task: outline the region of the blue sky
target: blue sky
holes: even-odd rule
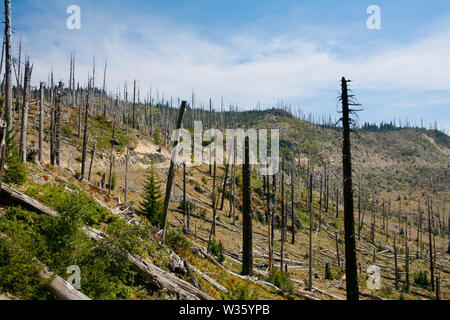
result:
[[[336,116],[336,100],[341,75],[354,80],[352,88],[365,110],[359,114],[362,121],[386,121],[400,117],[404,120],[429,123],[437,121],[440,128],[450,129],[450,4],[449,0],[418,1],[342,0],[338,1],[196,0],[138,0],[134,1],[104,0],[87,1],[39,0],[13,0],[13,23],[15,27],[15,41],[22,35],[25,49],[35,65],[33,82],[46,81],[52,67],[56,77],[67,81],[70,52],[75,51],[77,62],[77,79],[82,83],[86,82],[94,52],[99,76],[105,60],[108,61],[107,89],[113,91],[136,78],[140,84],[142,95],[151,87],[161,95],[188,98],[194,88],[200,102],[205,102],[211,97],[217,106],[222,93],[226,103],[238,104],[243,108],[253,108],[258,102],[264,105],[274,105],[280,100],[302,108],[304,112]],[[66,25],[66,8],[73,3],[81,8],[81,30],[67,30]],[[381,10],[381,30],[368,30],[366,9],[370,5],[378,5]]]

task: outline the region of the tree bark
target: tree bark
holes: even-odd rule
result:
[[[170,200],[172,186],[175,173],[175,165],[173,159],[171,159],[170,164],[166,186],[165,196],[162,214],[160,224],[163,231],[162,238],[163,243],[165,242],[165,238],[167,221],[167,217]],[[187,103],[186,101],[182,101],[179,112],[176,129],[181,129],[184,115]],[[178,144],[178,141],[175,141],[173,145],[174,150]]]
[[[83,141],[82,152],[81,172],[80,177],[80,181],[84,180],[85,175],[87,156],[88,141],[89,133],[88,129],[89,119],[90,98],[90,89],[88,85],[88,92],[86,102],[85,114],[84,127]]]
[[[249,276],[253,274],[253,264],[252,241],[252,225],[251,202],[251,195],[250,172],[250,167],[249,144],[249,138],[248,135],[245,139],[245,161],[243,165],[243,186],[242,190],[243,200],[243,255],[242,270],[241,274]]]
[[[12,33],[11,10],[11,0],[5,0],[5,35],[6,59],[5,70],[6,90],[5,94],[6,114],[5,119],[7,127],[7,131],[12,131],[12,60],[11,43]]]
[[[38,158],[42,165],[43,157],[43,149],[44,129],[44,115],[45,111],[44,92],[44,84],[42,81],[40,84],[40,100],[39,121],[39,145]]]
[[[20,144],[20,158],[22,163],[26,163],[27,153],[27,134],[28,118],[28,114],[30,102],[30,87],[31,77],[33,66],[30,65],[29,59],[27,59],[25,66],[24,87],[24,91],[22,111],[21,129]]]
[[[359,300],[359,291],[357,269],[356,249],[354,223],[353,201],[352,178],[351,153],[350,132],[350,123],[347,81],[343,76],[342,81],[342,111],[343,133],[343,146],[342,150],[343,162],[343,174],[344,196],[344,218],[345,240],[345,255],[346,277],[346,282],[347,300]]]

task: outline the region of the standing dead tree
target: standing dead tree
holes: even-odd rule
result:
[[[341,97],[342,105],[343,142],[342,152],[343,170],[344,204],[344,220],[345,242],[345,255],[346,277],[346,291],[348,300],[359,300],[359,291],[357,269],[356,246],[354,224],[353,199],[352,178],[351,152],[350,131],[350,112],[355,110],[348,109],[350,105],[359,105],[357,104],[350,104],[349,99],[347,83],[349,82],[343,77],[341,81],[342,93]]]
[[[431,201],[432,200],[428,199],[428,225],[429,245],[429,259],[430,263],[431,287],[433,292],[435,288],[434,283],[434,267],[433,250],[432,233],[431,214],[432,216],[431,207]]]
[[[89,120],[90,97],[90,87],[88,84],[88,91],[86,101],[85,114],[84,125],[83,140],[82,151],[81,172],[81,173],[79,178],[81,182],[84,178],[86,169],[87,153],[89,134],[88,128]]]
[[[115,139],[116,119],[116,113],[114,113],[113,121],[113,125],[112,132],[111,143],[110,163],[109,172],[109,184],[108,188],[109,190],[109,194],[111,193],[113,181],[113,176],[114,156],[114,147],[116,143]],[[116,107],[118,103],[118,96],[116,99]]]
[[[249,144],[249,139],[248,135],[245,139],[245,160],[242,171],[243,179],[242,185],[243,185],[242,191],[243,209],[243,251],[242,270],[241,274],[250,276],[253,272],[252,237],[252,223],[251,202],[250,167]]]
[[[39,123],[39,146],[38,155],[38,159],[42,164],[43,158],[43,150],[44,130],[44,115],[45,111],[44,88],[44,83],[40,81],[40,94]]]
[[[91,174],[94,161],[96,152],[97,141],[94,141],[93,148],[91,152],[91,160],[89,168],[88,179],[89,182],[91,179]]]
[[[20,158],[23,163],[26,163],[27,153],[27,136],[28,118],[28,114],[30,102],[30,88],[31,76],[33,67],[30,63],[29,59],[27,59],[25,64],[24,87],[24,91],[22,111],[21,127],[20,146]]]
[[[283,266],[284,252],[285,232],[285,204],[284,197],[285,199],[284,186],[284,158],[282,159],[281,178],[281,238],[280,259],[280,271],[283,272]]]
[[[61,106],[62,102],[63,90],[64,85],[62,81],[60,81],[55,95],[55,99],[53,117],[52,135],[53,145],[51,155],[51,161],[53,166],[60,166],[60,156],[61,134]]]
[[[309,252],[308,256],[309,260],[309,273],[308,290],[312,292],[313,286],[312,281],[313,277],[312,273],[313,261],[313,256],[312,258],[313,252],[312,245],[313,219],[312,208],[313,204],[312,201],[313,200],[312,195],[312,189],[313,179],[311,170],[309,170],[309,184],[308,201],[309,223]]]
[[[293,165],[292,163],[291,170],[291,217],[292,235],[291,244],[295,244],[295,229],[294,216],[295,212],[294,207],[294,172]]]
[[[167,218],[168,210],[173,182],[175,172],[174,153],[171,159],[166,186],[165,197],[163,207],[163,211],[161,217],[160,225],[163,231],[162,236],[162,243],[166,242],[165,241],[165,236],[166,232]],[[183,119],[187,103],[186,101],[182,101],[179,112],[176,129],[178,130],[181,129]],[[178,143],[178,139],[174,140],[173,148],[174,152]]]
[[[5,98],[6,110],[5,119],[7,127],[7,131],[10,131],[12,128],[12,62],[11,43],[12,33],[11,10],[11,0],[5,0],[5,40],[6,56],[5,73],[6,87]]]

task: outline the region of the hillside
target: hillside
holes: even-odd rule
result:
[[[152,158],[155,162],[162,189],[166,180],[171,149],[158,145],[146,133],[130,128],[127,138],[125,125],[117,123],[114,157],[115,186],[111,193],[99,186],[104,174],[108,178],[113,120],[99,116],[89,119],[90,139],[98,142],[90,182],[79,180],[82,138],[76,135],[76,109],[67,109],[64,119],[61,169],[48,165],[49,145],[44,143],[44,163],[41,167],[32,163],[27,163],[28,181],[16,188],[62,214],[83,215],[72,238],[63,239],[65,259],[81,264],[82,275],[86,274],[81,291],[93,299],[167,299],[175,296],[151,285],[132,271],[129,263],[119,257],[96,253],[94,258],[83,252],[93,245],[78,232],[84,226],[95,227],[110,235],[114,245],[137,254],[165,270],[173,272],[169,248],[195,268],[202,290],[211,297],[221,299],[345,299],[343,228],[342,201],[338,202],[339,209],[336,213],[336,190],[342,189],[340,130],[323,128],[302,121],[281,110],[245,112],[237,115],[237,124],[250,128],[281,128],[280,146],[282,155],[287,161],[285,184],[287,196],[288,226],[283,258],[289,275],[268,275],[266,203],[261,175],[252,174],[253,244],[255,279],[242,279],[239,275],[242,256],[241,169],[237,167],[237,191],[236,221],[231,216],[229,190],[225,194],[224,206],[218,213],[215,240],[222,244],[223,262],[217,263],[221,255],[211,258],[196,248],[207,247],[213,213],[211,204],[213,179],[207,165],[187,168],[187,198],[192,207],[190,226],[192,231],[183,236],[183,217],[181,206],[183,189],[182,168],[177,168],[170,206],[169,221],[173,233],[166,248],[159,246],[157,229],[147,224],[139,213],[145,180]],[[412,129],[382,132],[362,132],[352,136],[356,195],[361,195],[363,216],[357,244],[362,299],[432,299],[434,294],[419,279],[419,272],[429,272],[427,233],[418,241],[417,213],[419,206],[425,211],[427,197],[433,201],[436,272],[440,279],[441,298],[448,299],[450,294],[448,239],[449,168],[450,149],[448,136],[433,131]],[[64,263],[47,240],[50,220],[19,208],[13,203],[1,203],[0,233],[4,233],[40,257],[62,277],[66,278]],[[307,206],[306,168],[309,154],[314,168],[313,217],[313,253],[314,291],[307,293],[309,228],[310,221]],[[393,240],[395,236],[400,274],[400,288],[405,277],[405,243],[409,248],[409,270],[411,289],[408,293],[395,289]],[[26,288],[0,287],[0,293],[27,298],[26,291],[33,291],[33,298],[51,298],[42,292],[45,284],[31,281]],[[319,180],[326,162],[330,175],[330,204],[326,211],[320,203]],[[381,268],[383,289],[372,291],[366,287],[367,268],[374,264]],[[280,201],[276,202],[274,247],[275,267],[279,266],[281,235],[279,227]],[[29,142],[32,147],[37,145],[37,109],[35,104],[30,111]],[[75,189],[88,209],[82,206],[72,211],[62,207],[62,203],[77,203],[71,195]],[[290,165],[295,169],[293,202],[295,218],[291,216]],[[127,200],[124,204],[126,148],[129,144]],[[222,186],[225,167],[217,166],[216,186]],[[94,281],[96,271],[105,282],[116,288],[104,288]],[[29,236],[36,236],[43,245],[32,250],[33,245],[29,243]],[[295,222],[295,243],[291,243],[292,232],[291,217]],[[195,284],[191,276],[184,274],[180,278]],[[123,276],[117,277],[117,269],[127,270]],[[330,271],[325,279],[325,270],[327,263]],[[426,213],[422,229],[426,231]],[[106,260],[106,268],[99,267]],[[408,229],[405,242],[405,224]],[[279,185],[276,196],[280,199]],[[384,200],[386,212],[381,208]],[[22,230],[10,234],[10,230]],[[101,287],[95,291],[95,283]]]

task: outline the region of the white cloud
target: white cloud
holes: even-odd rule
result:
[[[313,42],[286,36],[273,38],[261,37],[256,34],[233,34],[224,39],[206,39],[192,27],[153,17],[132,17],[125,26],[120,20],[100,14],[93,26],[83,20],[83,30],[54,32],[56,19],[27,35],[25,44],[35,64],[33,80],[46,80],[52,65],[57,78],[68,79],[70,52],[75,49],[77,58],[77,76],[81,83],[85,83],[94,51],[97,59],[97,78],[101,77],[104,60],[108,59],[108,86],[112,91],[126,80],[130,83],[135,78],[139,80],[143,91],[151,85],[162,93],[189,98],[193,87],[204,101],[211,96],[218,102],[222,92],[227,102],[239,103],[244,106],[253,106],[258,102],[269,104],[281,99],[288,101],[298,101],[317,96],[324,90],[339,89],[339,80],[342,75],[353,79],[357,90],[375,90],[381,92],[397,90],[448,90],[450,86],[450,31],[434,32],[408,45],[387,48],[386,52],[369,53],[365,56],[339,57],[330,49]],[[334,42],[333,47],[339,46]]]

